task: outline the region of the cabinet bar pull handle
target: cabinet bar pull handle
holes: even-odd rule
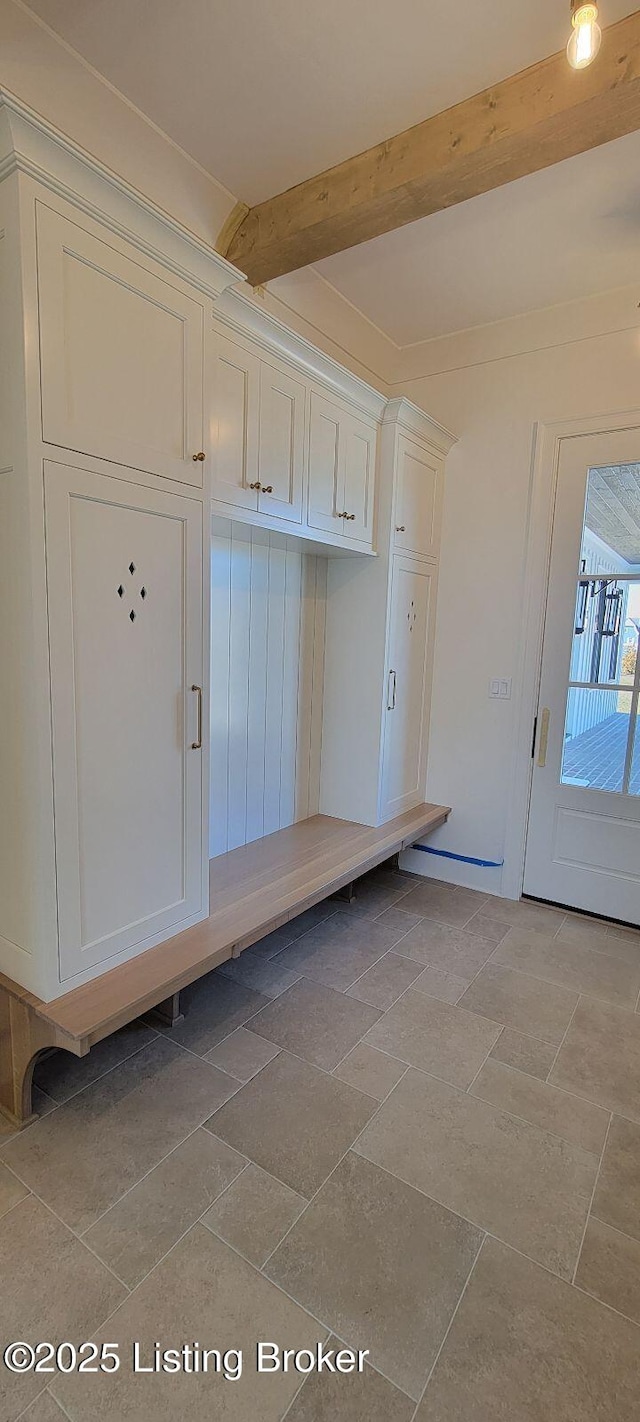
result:
[[[545,768],[546,762],[550,717],[550,709],[545,707],[542,711],[540,721],[540,735],[537,765],[541,768]]]
[[[200,686],[193,684],[190,690],[198,695],[198,724],[197,737],[196,741],[192,742],[191,747],[194,751],[202,748],[203,738],[203,692]]]
[[[193,454],[192,458],[194,462],[200,462],[204,461],[206,457],[205,452],[201,451]]]
[[[391,711],[395,709],[396,703],[396,674],[395,670],[390,670],[388,676],[388,687],[387,710]]]

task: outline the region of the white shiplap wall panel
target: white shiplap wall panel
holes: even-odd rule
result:
[[[215,518],[212,536],[211,833],[210,854],[215,856],[273,832],[318,811],[321,737],[326,585],[326,559],[306,554],[294,540],[284,535]]]

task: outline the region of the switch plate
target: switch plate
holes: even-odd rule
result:
[[[497,699],[510,699],[512,691],[512,678],[492,678],[489,683],[489,697]]]

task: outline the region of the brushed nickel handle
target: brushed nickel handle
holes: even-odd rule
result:
[[[544,768],[546,763],[550,718],[550,712],[549,708],[544,708],[541,713],[540,726],[540,735],[537,764],[539,768]]]
[[[201,462],[205,460],[206,456],[205,452],[201,451],[193,454],[192,458],[194,462]]]
[[[390,670],[388,676],[388,685],[387,710],[391,711],[395,709],[396,705],[396,690],[397,680],[395,670]]]
[[[402,531],[402,533],[406,531],[406,529],[405,525],[398,525],[400,526],[396,526],[396,532],[401,533]]]
[[[260,481],[256,481],[249,484],[249,488],[252,490],[256,490],[260,491],[262,487]]]
[[[197,739],[191,745],[192,750],[198,750],[202,748],[203,738],[203,692],[200,686],[193,684],[190,690],[198,695],[198,722]]]
[[[263,486],[261,491],[267,494],[272,494],[274,490],[272,484],[267,486]]]

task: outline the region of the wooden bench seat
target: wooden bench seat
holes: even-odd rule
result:
[[[377,828],[317,815],[210,861],[210,914],[208,919],[46,1004],[0,973],[0,1110],[17,1126],[31,1121],[31,1087],[34,1063],[43,1050],[58,1046],[82,1057],[99,1041],[146,1012],[163,1007],[169,1019],[177,1012],[176,995],[185,987],[275,929],[445,823],[450,812],[447,807],[423,804]]]

